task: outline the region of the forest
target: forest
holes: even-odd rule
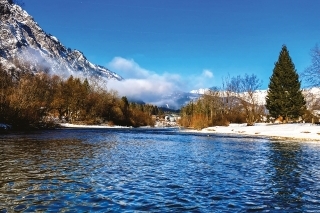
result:
[[[25,129],[50,128],[55,127],[56,123],[63,122],[68,122],[76,124],[103,124],[114,125],[131,126],[135,127],[148,125],[153,126],[155,121],[151,117],[162,112],[157,106],[146,104],[130,103],[126,97],[119,97],[116,91],[109,91],[93,80],[76,78],[71,76],[67,79],[63,79],[58,76],[52,76],[45,73],[47,72],[39,72],[35,74],[25,69],[17,63],[18,65],[16,69],[6,70],[0,63],[0,86],[1,90],[0,99],[0,123],[4,123],[12,125],[15,129]]]

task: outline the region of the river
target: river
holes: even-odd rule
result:
[[[216,135],[208,135],[180,132],[175,129],[151,129],[65,129],[24,133],[20,132],[0,135],[0,212],[111,212],[232,212],[254,211],[263,212],[320,212],[320,144],[310,142],[286,141],[257,138]]]

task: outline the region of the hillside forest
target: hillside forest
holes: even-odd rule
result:
[[[109,91],[101,87],[97,82],[85,79],[83,80],[71,76],[67,79],[63,79],[58,76],[52,76],[42,72],[35,74],[16,63],[16,69],[7,70],[2,66],[0,66],[0,86],[1,90],[0,99],[0,123],[6,123],[12,125],[15,129],[38,128],[46,128],[53,127],[57,122],[68,122],[78,124],[103,124],[114,125],[131,126],[135,127],[148,125],[153,126],[155,121],[151,119],[151,115],[161,113],[157,106],[146,104],[129,103],[126,97],[119,97],[116,91]]]

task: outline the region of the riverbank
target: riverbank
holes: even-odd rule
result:
[[[320,141],[320,126],[308,123],[304,124],[274,124],[258,123],[253,126],[248,126],[245,124],[231,124],[228,126],[217,126],[205,128],[199,131],[195,130],[184,130],[187,131],[196,132],[209,134],[230,134],[243,135],[263,137],[291,139],[311,140],[315,140]]]
[[[320,141],[320,126],[308,123],[302,124],[303,123],[289,124],[274,124],[258,123],[253,126],[248,126],[245,124],[231,124],[228,126],[217,126],[205,128],[201,130],[187,129],[181,131],[188,132],[194,132],[206,134],[218,134],[239,135],[243,135],[261,137],[266,137],[282,139],[288,139],[311,140]],[[130,127],[119,126],[99,125],[81,125],[66,123],[61,123],[60,126],[64,128],[126,128],[132,128]]]
[[[87,129],[92,128],[92,129],[99,128],[130,128],[132,127],[119,126],[113,125],[115,126],[105,125],[82,125],[76,124],[64,123],[60,123],[59,125],[64,128],[89,128]]]

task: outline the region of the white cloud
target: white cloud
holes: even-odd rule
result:
[[[107,85],[108,89],[112,89],[118,91],[120,96],[126,96],[132,99],[141,100],[150,103],[154,103],[158,101],[165,95],[169,94],[174,91],[181,90],[181,85],[182,85],[180,76],[176,74],[165,73],[161,75],[155,73],[155,72],[145,69],[141,67],[132,59],[127,59],[120,57],[116,57],[107,65],[111,70],[117,72],[125,78],[123,81],[110,80]]]
[[[125,78],[146,78],[152,74],[151,72],[147,70],[142,68],[132,59],[127,59],[120,57],[114,57],[110,63],[109,61],[108,67],[112,70],[119,73],[121,75]]]
[[[108,68],[124,77],[124,81],[109,80],[107,84],[108,89],[117,90],[120,96],[126,96],[131,99],[140,100],[144,101],[148,103],[157,104],[162,100],[164,96],[167,96],[176,91],[180,91],[187,92],[193,89],[208,88],[214,86],[214,76],[212,71],[208,69],[205,69],[191,76],[190,75],[180,76],[179,74],[167,73],[158,74],[150,70],[143,68],[132,59],[128,59],[120,57],[115,57],[107,64]]]
[[[201,89],[209,88],[213,86],[214,86],[215,82],[214,75],[212,71],[208,69],[204,69],[201,74],[197,75],[190,76],[190,81],[191,81],[194,83],[192,84],[193,88],[191,89],[198,89],[203,88]]]
[[[141,100],[146,101],[151,103],[159,100],[162,96],[170,93],[176,89],[175,85],[171,82],[167,82],[162,80],[152,79],[126,79],[122,81],[120,81],[112,80],[108,82],[108,88],[111,89],[118,91],[120,96],[126,96],[137,100]]]
[[[213,74],[210,70],[206,69],[204,69],[202,73],[202,76],[208,78],[213,78]]]

